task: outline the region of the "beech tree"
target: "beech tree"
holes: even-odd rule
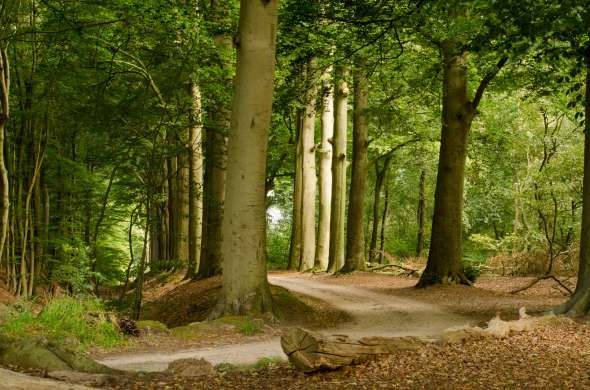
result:
[[[240,9],[238,63],[228,149],[226,205],[223,226],[223,290],[216,314],[236,314],[256,312],[267,312],[272,310],[272,300],[266,274],[266,208],[265,203],[266,157],[269,127],[271,119],[274,82],[276,35],[278,6],[278,0],[242,0]]]

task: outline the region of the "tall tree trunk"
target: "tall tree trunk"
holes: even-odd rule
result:
[[[10,196],[8,174],[6,167],[4,154],[5,148],[5,125],[10,116],[9,91],[10,93],[10,76],[9,65],[6,48],[0,48],[0,106],[3,110],[0,114],[0,173],[1,195],[0,232],[0,266],[2,263],[2,257],[4,253],[4,249],[8,230],[9,218]]]
[[[144,229],[144,234],[142,254],[140,260],[138,269],[138,273],[136,281],[135,298],[133,309],[133,315],[135,320],[139,320],[141,318],[142,310],[143,288],[146,263],[148,249],[149,231],[149,223],[150,225],[149,216],[150,215],[147,211],[150,207],[150,201],[146,202],[146,223]]]
[[[328,67],[324,75],[322,98],[321,127],[322,130],[320,156],[319,183],[319,210],[318,237],[315,258],[315,268],[320,271],[325,271],[328,267],[329,258],[330,236],[331,201],[332,197],[332,140],[334,133],[334,90],[332,80],[332,67]]]
[[[349,91],[347,81],[349,70],[347,66],[336,65],[335,77],[336,83],[334,117],[334,132],[332,166],[332,197],[330,227],[330,244],[328,272],[334,273],[339,271],[344,266],[345,248],[345,232],[346,200],[347,140],[348,118],[347,112],[348,108],[348,97]]]
[[[302,239],[302,188],[303,184],[302,165],[302,144],[300,139],[302,135],[303,112],[298,112],[297,117],[295,153],[294,163],[293,194],[293,205],[291,231],[291,237],[289,253],[288,270],[298,270],[301,265]]]
[[[353,153],[352,170],[347,225],[346,263],[340,272],[351,272],[365,269],[365,243],[363,217],[366,181],[368,165],[367,155],[368,139],[368,126],[366,118],[366,111],[368,107],[368,76],[366,68],[366,60],[360,57],[355,58],[354,89],[353,134]]]
[[[554,311],[558,314],[567,314],[571,316],[578,316],[587,315],[590,311],[590,45],[588,45],[586,51],[586,80],[585,103],[584,156],[583,191],[582,217],[580,241],[579,266],[576,290],[569,300],[564,304],[555,308]]]
[[[453,44],[448,44],[443,47],[443,61],[444,67],[443,94],[442,130],[437,179],[435,194],[434,211],[429,255],[427,265],[418,284],[419,287],[440,283],[458,283],[467,282],[463,272],[461,243],[464,182],[464,173],[469,131],[474,112],[468,99],[467,90],[467,55],[455,49]]]
[[[223,283],[222,296],[216,314],[239,314],[272,311],[272,300],[266,272],[266,196],[265,192],[267,143],[272,111],[272,100],[274,84],[275,56],[278,4],[278,0],[242,0],[240,10],[238,64],[228,152],[226,204],[223,227]]]
[[[315,125],[317,88],[316,84],[312,78],[315,70],[315,59],[311,59],[308,63],[306,69],[306,81],[308,84],[308,90],[305,96],[305,109],[302,124],[302,129],[300,137],[301,145],[302,169],[301,230],[301,257],[299,271],[308,271],[314,268],[316,239],[315,232],[315,206],[317,189],[315,159]]]
[[[383,255],[385,244],[385,235],[386,223],[388,215],[389,203],[389,186],[386,179],[385,184],[385,192],[384,203],[381,221],[380,243],[379,258],[379,263],[382,264],[383,262]]]
[[[201,109],[201,95],[199,86],[194,82],[191,86],[191,92],[193,104],[192,117],[192,122],[189,132],[189,160],[190,164],[189,211],[189,260],[186,278],[195,278],[200,260],[203,204],[202,194],[203,180],[202,128]]]
[[[371,239],[369,249],[369,258],[371,262],[376,262],[378,254],[376,251],[377,247],[377,238],[379,230],[380,211],[381,195],[383,191],[383,187],[388,168],[393,155],[394,154],[389,154],[383,158],[383,164],[381,168],[379,165],[379,159],[375,161],[375,181],[373,205]]]
[[[417,220],[418,226],[417,237],[416,256],[421,257],[423,252],[424,246],[424,239],[425,217],[426,200],[425,197],[425,183],[426,173],[423,169],[420,176],[419,187],[419,196],[417,212]]]
[[[223,235],[222,230],[225,202],[226,181],[227,137],[231,112],[225,100],[229,101],[229,93],[212,95],[208,98],[213,103],[209,110],[209,124],[205,130],[205,170],[204,175],[202,229],[200,263],[197,278],[205,278],[220,274],[223,259],[222,250]],[[230,13],[227,2],[219,0],[211,0],[212,20],[215,24],[214,41],[216,49],[216,66],[222,75],[220,91],[225,91],[232,84],[231,73],[231,68],[233,52],[232,37],[229,33],[231,24]]]

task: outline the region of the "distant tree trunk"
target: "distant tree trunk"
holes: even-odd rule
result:
[[[142,308],[143,291],[144,277],[146,265],[146,261],[148,249],[149,231],[149,213],[146,212],[146,222],[144,230],[144,234],[142,255],[139,262],[138,273],[136,281],[135,298],[133,309],[133,313],[135,320],[139,320],[141,318]],[[150,206],[149,200],[146,205],[146,210],[149,210]]]
[[[363,217],[366,181],[368,165],[367,155],[368,139],[368,126],[366,118],[366,111],[368,107],[368,77],[365,59],[358,57],[355,60],[354,85],[353,138],[353,153],[352,170],[347,225],[346,256],[345,265],[340,272],[351,272],[365,269],[365,243]]]
[[[238,64],[228,152],[226,204],[223,227],[223,286],[221,299],[214,315],[265,312],[272,311],[272,299],[266,273],[266,196],[265,192],[267,143],[272,111],[272,100],[274,85],[275,53],[278,5],[278,0],[242,0],[240,10]]]
[[[182,138],[180,141],[181,149],[177,157],[178,167],[176,178],[176,190],[177,192],[175,197],[177,201],[176,206],[177,229],[176,236],[176,249],[177,255],[176,259],[181,266],[187,266],[189,258],[189,226],[190,222],[189,215],[190,210],[189,187],[190,166],[189,159],[188,134],[182,134]]]
[[[205,130],[205,165],[203,193],[203,206],[200,262],[198,271],[197,278],[207,278],[221,273],[221,265],[223,260],[222,249],[223,235],[222,230],[225,202],[226,181],[227,137],[231,113],[225,97],[218,94],[213,94],[208,98],[212,102],[208,111],[209,123]],[[232,85],[231,71],[233,51],[232,37],[229,33],[231,24],[227,2],[216,0],[211,0],[212,19],[216,28],[213,34],[216,51],[216,67],[222,74],[220,91]]]
[[[316,239],[315,232],[315,208],[317,188],[315,154],[315,126],[317,87],[312,78],[315,70],[315,59],[311,59],[306,66],[306,80],[308,84],[308,90],[305,96],[305,108],[302,123],[302,130],[300,138],[301,144],[302,168],[301,223],[301,257],[299,271],[307,271],[314,268]]]
[[[582,316],[590,313],[590,45],[586,50],[586,80],[585,103],[584,156],[583,195],[581,232],[580,241],[579,266],[576,290],[569,300],[563,305],[554,308],[555,314],[566,314],[572,316]]]
[[[295,153],[294,162],[293,195],[293,207],[291,231],[291,237],[289,253],[288,270],[298,270],[301,264],[302,242],[302,189],[303,185],[302,164],[302,144],[300,139],[302,135],[303,114],[299,111],[297,116]]]
[[[189,140],[188,144],[189,150],[189,220],[188,243],[189,257],[186,278],[191,279],[195,277],[200,261],[202,222],[202,205],[203,169],[202,140],[201,101],[200,87],[195,83],[191,83],[191,92],[193,103],[193,108],[191,118],[191,125],[189,131]]]
[[[329,67],[324,74],[324,78],[322,98],[321,126],[322,130],[320,155],[319,186],[319,195],[320,199],[319,210],[318,235],[314,268],[320,271],[324,271],[328,269],[330,240],[330,224],[332,192],[332,140],[334,133],[334,90],[332,80],[332,67]]]
[[[379,224],[381,196],[387,173],[393,154],[389,154],[383,158],[383,164],[381,168],[379,165],[379,158],[375,162],[375,177],[374,198],[373,202],[372,225],[371,239],[369,249],[369,258],[371,262],[376,262],[378,254],[376,253],[377,245],[377,238],[379,230]]]
[[[386,180],[385,188],[385,192],[384,203],[381,222],[380,242],[379,259],[379,263],[382,264],[383,262],[383,255],[385,244],[385,231],[387,218],[388,214],[389,204],[389,187]]]
[[[423,169],[420,176],[419,187],[419,197],[417,213],[417,218],[418,228],[417,237],[416,256],[421,257],[423,252],[424,246],[424,236],[425,214],[426,203],[425,194],[425,183],[426,173]]]
[[[226,146],[226,137],[216,129],[208,128],[205,133],[206,137],[204,190],[203,197],[203,226],[199,270],[196,278],[206,278],[220,274],[223,259],[222,248],[223,236],[222,227],[224,215],[226,182],[226,161],[227,157]]]
[[[336,83],[334,117],[334,132],[332,166],[332,197],[330,227],[330,244],[328,272],[334,273],[339,271],[344,266],[345,248],[345,233],[346,199],[347,139],[348,119],[347,115],[348,105],[348,97],[349,91],[347,81],[349,70],[346,66],[337,65],[335,76]]]
[[[178,247],[177,243],[178,227],[177,220],[178,222],[177,213],[178,207],[177,205],[178,201],[176,197],[178,193],[176,189],[177,162],[175,156],[166,158],[167,187],[168,203],[167,211],[168,217],[168,253],[167,260],[176,260],[178,257]],[[173,145],[172,137],[168,137],[168,144]]]
[[[9,221],[10,196],[8,174],[6,167],[4,152],[5,148],[5,126],[10,116],[10,106],[9,102],[10,84],[10,76],[9,65],[6,48],[0,48],[0,106],[3,110],[0,114],[0,173],[1,195],[0,234],[0,266],[2,263],[2,259],[7,236]]]

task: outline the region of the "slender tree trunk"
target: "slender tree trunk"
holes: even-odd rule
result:
[[[223,227],[224,238],[223,245],[223,283],[222,296],[216,314],[239,314],[272,311],[272,300],[266,273],[266,196],[265,192],[267,143],[272,111],[272,98],[274,85],[275,53],[278,6],[278,0],[242,0],[240,10],[238,64],[228,152],[226,206]]]
[[[139,265],[138,269],[138,273],[136,281],[135,300],[133,309],[133,313],[135,320],[139,320],[141,318],[142,310],[143,288],[146,263],[148,249],[149,231],[149,214],[147,211],[150,207],[150,202],[148,201],[146,205],[146,222],[144,230],[144,234],[142,254]]]
[[[314,268],[316,239],[315,232],[315,208],[317,183],[316,176],[315,151],[315,127],[317,88],[316,84],[311,78],[314,73],[315,67],[315,60],[311,59],[308,63],[306,69],[307,76],[306,79],[309,84],[305,100],[306,105],[302,123],[302,130],[300,138],[301,143],[302,167],[302,185],[301,222],[302,226],[301,237],[301,257],[299,271],[308,271]]]
[[[298,112],[297,119],[297,129],[294,164],[293,193],[293,209],[291,229],[291,236],[288,267],[289,270],[298,270],[301,265],[302,239],[302,188],[303,184],[302,165],[302,144],[300,139],[302,135],[302,124],[303,114]]]
[[[366,118],[366,111],[368,107],[368,77],[365,59],[358,57],[355,60],[354,85],[353,139],[353,153],[352,170],[347,225],[346,263],[340,272],[351,272],[365,269],[365,243],[363,217],[366,181],[368,165],[367,155],[368,139],[368,126]]]
[[[133,246],[133,227],[135,223],[135,219],[137,210],[136,209],[132,211],[130,218],[128,230],[128,246],[130,259],[125,273],[125,282],[122,289],[119,297],[119,301],[122,301],[127,291],[132,266],[135,261],[134,251]]]
[[[168,212],[168,253],[167,260],[176,260],[178,257],[177,246],[177,237],[178,231],[177,218],[176,213],[178,209],[177,205],[178,201],[176,197],[177,192],[176,187],[176,182],[177,168],[176,157],[168,157],[166,160],[167,186]],[[171,137],[169,137],[168,142],[170,145],[172,142]]]
[[[554,308],[554,312],[558,314],[566,314],[572,316],[578,316],[587,315],[590,311],[590,45],[586,50],[586,80],[585,103],[584,156],[583,191],[582,217],[580,241],[579,266],[576,290],[569,300],[563,305]]]
[[[419,197],[417,213],[417,220],[418,226],[417,237],[416,256],[421,257],[423,252],[424,246],[424,239],[425,217],[425,209],[426,205],[425,192],[425,183],[426,173],[423,169],[420,176],[419,187]]]
[[[190,170],[188,138],[188,134],[183,134],[181,141],[182,148],[177,157],[178,167],[178,172],[176,178],[176,188],[177,192],[176,196],[177,204],[176,215],[177,221],[176,244],[177,260],[180,266],[188,266],[189,258],[189,235],[190,215],[189,182]]]
[[[392,158],[392,154],[388,154],[383,160],[383,165],[379,168],[379,160],[375,161],[375,181],[373,205],[371,239],[369,249],[369,258],[371,262],[376,262],[378,254],[376,253],[377,245],[377,238],[379,230],[380,210],[381,196],[385,179],[390,162]]]
[[[0,49],[0,106],[3,110],[0,114],[0,163],[1,205],[0,222],[0,266],[2,263],[2,258],[6,241],[9,221],[10,196],[9,187],[8,172],[6,168],[4,153],[5,147],[5,125],[10,116],[9,91],[10,93],[10,76],[9,65],[6,48]]]
[[[328,269],[330,240],[330,224],[332,192],[332,140],[334,133],[334,90],[331,78],[333,69],[329,66],[324,75],[322,98],[321,127],[322,129],[320,154],[319,185],[319,195],[320,199],[319,206],[318,238],[315,259],[315,268],[320,271],[324,271]]]
[[[194,82],[191,86],[191,91],[193,103],[192,118],[192,123],[189,133],[189,160],[190,164],[189,211],[189,262],[186,277],[191,279],[195,277],[200,262],[202,221],[203,201],[202,197],[203,177],[202,131],[201,108],[201,95],[199,86]]]
[[[207,129],[206,131],[205,182],[203,198],[203,225],[201,249],[200,262],[197,278],[207,278],[221,273],[221,267],[223,259],[222,249],[223,237],[222,229],[225,203],[226,175],[226,161],[227,157],[226,146],[226,136],[214,129]]]
[[[334,117],[334,133],[332,165],[333,180],[332,183],[332,199],[330,225],[330,243],[328,272],[334,273],[339,271],[344,266],[345,248],[345,227],[346,205],[347,136],[348,120],[347,116],[348,104],[348,97],[349,91],[347,81],[349,73],[348,67],[344,66],[336,66],[336,83]]]
[[[443,92],[442,132],[435,197],[430,248],[427,266],[420,279],[418,287],[441,283],[460,283],[467,282],[463,272],[461,243],[464,182],[464,174],[469,130],[474,113],[467,95],[467,55],[456,50],[451,43],[443,47],[443,61],[444,67]]]
[[[200,261],[197,278],[205,278],[220,274],[223,259],[222,250],[223,235],[222,230],[225,202],[227,153],[227,136],[231,114],[227,102],[231,96],[228,92],[220,92],[208,98],[213,104],[209,110],[209,125],[205,132],[205,170],[204,174],[202,230]],[[234,51],[232,41],[232,37],[229,33],[231,24],[230,13],[227,2],[219,0],[211,0],[212,20],[216,27],[213,34],[216,51],[216,68],[222,74],[220,91],[231,90],[232,81],[231,76],[232,59]]]
[[[389,203],[389,186],[386,180],[385,187],[385,192],[384,203],[381,222],[380,243],[379,260],[379,264],[383,264],[383,255],[385,244],[385,235],[386,223],[388,215]]]

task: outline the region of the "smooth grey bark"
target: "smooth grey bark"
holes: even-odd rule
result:
[[[266,158],[269,128],[271,120],[274,83],[276,36],[278,11],[278,0],[242,0],[240,9],[238,63],[228,149],[226,204],[223,225],[223,286],[220,301],[213,315],[256,313],[272,311],[272,299],[267,278],[266,261]]]
[[[347,80],[349,74],[349,70],[347,66],[337,65],[335,69],[336,90],[335,95],[334,120],[334,132],[332,166],[332,197],[330,227],[330,242],[328,272],[334,273],[339,271],[344,266],[345,247],[346,192],[347,144],[348,114],[348,97],[349,91]]]

